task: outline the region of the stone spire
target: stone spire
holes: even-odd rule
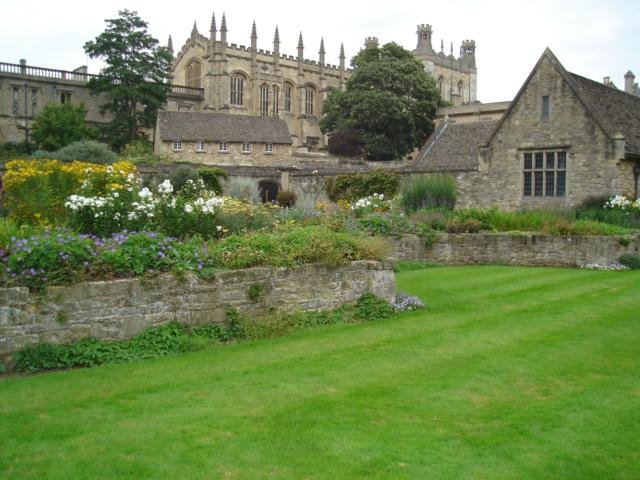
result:
[[[221,24],[220,32],[221,34],[221,42],[226,45],[227,39],[227,31],[228,33],[227,27],[225,13],[223,13]]]
[[[326,53],[324,44],[323,37],[321,37],[320,47],[319,54],[319,59],[320,65],[324,65],[325,63],[325,55]]]
[[[304,47],[302,33],[300,32],[298,43],[298,54],[297,58],[298,64],[298,75],[301,76],[303,75],[304,52],[303,54]]]
[[[257,38],[258,38],[257,34],[257,30],[255,20],[253,22],[251,36],[251,45],[252,51],[257,51]]]
[[[251,36],[251,57],[253,66],[257,68],[257,32],[255,20],[253,22]]]
[[[340,82],[340,85],[342,89],[344,89],[345,81],[345,55],[343,43],[341,43],[339,59]]]
[[[171,35],[169,35],[167,44],[167,48],[171,54],[172,58],[174,57],[174,49]]]
[[[215,13],[213,13],[212,16],[210,29],[209,50],[209,55],[212,56],[215,52],[215,45],[217,38],[217,31],[215,17]]]
[[[276,26],[273,43],[274,68],[275,72],[279,70],[280,50],[280,43],[278,27]]]
[[[192,42],[195,43],[196,36],[198,35],[197,24],[195,20],[194,19],[194,24],[191,33],[191,37],[190,37]]]

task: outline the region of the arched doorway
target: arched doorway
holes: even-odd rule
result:
[[[260,197],[263,203],[273,203],[276,201],[278,190],[279,192],[279,186],[277,182],[270,180],[263,180],[259,182],[259,189]]]

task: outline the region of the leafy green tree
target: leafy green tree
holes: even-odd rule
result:
[[[334,90],[328,96],[323,105],[324,116],[321,122],[322,131],[331,134],[357,130],[365,155],[372,160],[391,160],[400,158],[423,144],[433,130],[432,119],[438,106],[442,103],[435,81],[425,72],[422,64],[408,51],[393,42],[380,47],[370,45],[353,58],[354,72],[347,82],[345,91]],[[353,138],[359,137],[351,134]]]
[[[84,44],[85,52],[92,58],[103,58],[107,66],[102,70],[98,78],[92,78],[88,84],[93,94],[104,93],[109,101],[102,106],[102,110],[113,114],[113,120],[105,130],[105,134],[112,147],[118,151],[128,143],[143,136],[140,128],[153,126],[155,121],[158,108],[164,104],[169,90],[168,73],[172,56],[167,48],[159,46],[159,42],[147,32],[148,24],[139,17],[136,11],[120,10],[118,18],[105,20],[108,28],[95,39]]]
[[[86,111],[83,104],[77,104],[65,103],[63,104],[50,104],[45,107],[37,117],[32,127],[32,140],[37,144],[40,149],[48,151],[56,151],[74,142],[93,138],[96,134],[95,130],[87,126],[85,121]]]

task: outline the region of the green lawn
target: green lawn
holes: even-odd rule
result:
[[[447,478],[640,478],[640,272],[614,273],[561,269],[494,267],[430,268],[398,275],[399,289],[422,296],[430,308],[373,324],[335,326],[278,339],[224,347],[136,363],[0,380],[0,479],[154,478],[242,479]]]

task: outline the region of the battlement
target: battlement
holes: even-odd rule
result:
[[[378,37],[366,37],[364,42],[365,48],[372,47],[376,47],[380,44],[379,43]]]
[[[432,32],[432,25],[430,24],[419,24],[417,27],[417,33],[428,32]]]

